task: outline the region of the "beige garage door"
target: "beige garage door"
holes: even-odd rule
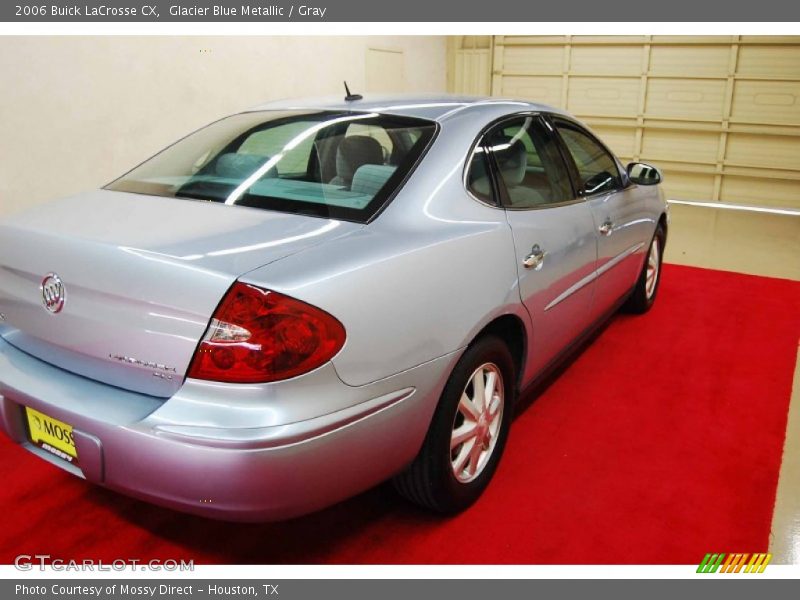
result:
[[[535,100],[565,108],[588,123],[623,159],[651,161],[665,170],[667,196],[674,199],[709,200],[765,206],[800,207],[800,37],[765,37],[731,36],[548,37],[496,36],[488,49],[466,48],[456,52],[491,52],[491,94]],[[460,77],[461,81],[474,83],[476,78]]]

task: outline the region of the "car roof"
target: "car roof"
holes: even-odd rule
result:
[[[541,111],[565,114],[562,110],[547,105],[527,101],[504,98],[439,94],[435,95],[375,95],[365,94],[362,100],[346,101],[343,95],[327,97],[287,99],[269,102],[253,107],[250,111],[263,110],[278,110],[305,109],[372,112],[384,114],[422,118],[442,122],[454,115],[467,111],[478,113],[485,112],[497,115],[497,108],[507,108],[508,114],[525,111]]]

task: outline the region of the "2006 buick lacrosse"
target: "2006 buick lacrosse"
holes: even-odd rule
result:
[[[280,520],[322,508],[391,478],[402,495],[434,511],[453,514],[475,501],[493,477],[509,433],[515,399],[619,307],[643,314],[655,302],[668,223],[658,169],[640,162],[624,166],[595,135],[568,114],[542,105],[507,100],[448,97],[387,97],[364,100],[350,95],[346,100],[277,102],[224,118],[182,139],[102,189],[34,207],[0,223],[0,389],[2,426],[11,438],[40,457],[91,482],[159,504],[212,517],[236,520]]]

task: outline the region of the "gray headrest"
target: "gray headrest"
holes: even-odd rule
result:
[[[495,155],[504,180],[507,186],[516,186],[522,183],[526,174],[527,160],[527,154],[526,149],[522,141],[517,140],[512,143],[506,142],[496,145]]]
[[[357,193],[375,196],[381,188],[385,185],[396,169],[396,166],[384,165],[370,165],[360,166],[353,177],[351,187],[351,191]]]
[[[226,178],[243,180],[251,175],[270,159],[270,157],[256,155],[232,153],[226,153],[217,159],[215,167],[215,171],[217,176]],[[277,171],[274,166],[265,175],[265,177],[277,177]]]
[[[337,175],[346,186],[350,185],[355,173],[359,167],[368,164],[379,165],[383,163],[383,149],[377,140],[369,136],[353,135],[343,139],[338,148],[336,158],[336,167]]]

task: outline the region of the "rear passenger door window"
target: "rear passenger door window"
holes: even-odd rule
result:
[[[526,115],[503,122],[487,132],[481,145],[495,165],[499,186],[507,208],[516,209],[530,209],[546,207],[572,200],[574,196],[568,174],[558,149],[556,140],[545,131],[539,118],[533,115]],[[477,186],[481,179],[475,175],[479,172],[478,155],[473,158],[472,169],[468,181]]]
[[[578,180],[578,190],[581,195],[588,196],[596,194],[612,192],[621,189],[621,177],[615,160],[605,148],[587,132],[576,125],[565,121],[556,120],[555,125],[577,170]]]

